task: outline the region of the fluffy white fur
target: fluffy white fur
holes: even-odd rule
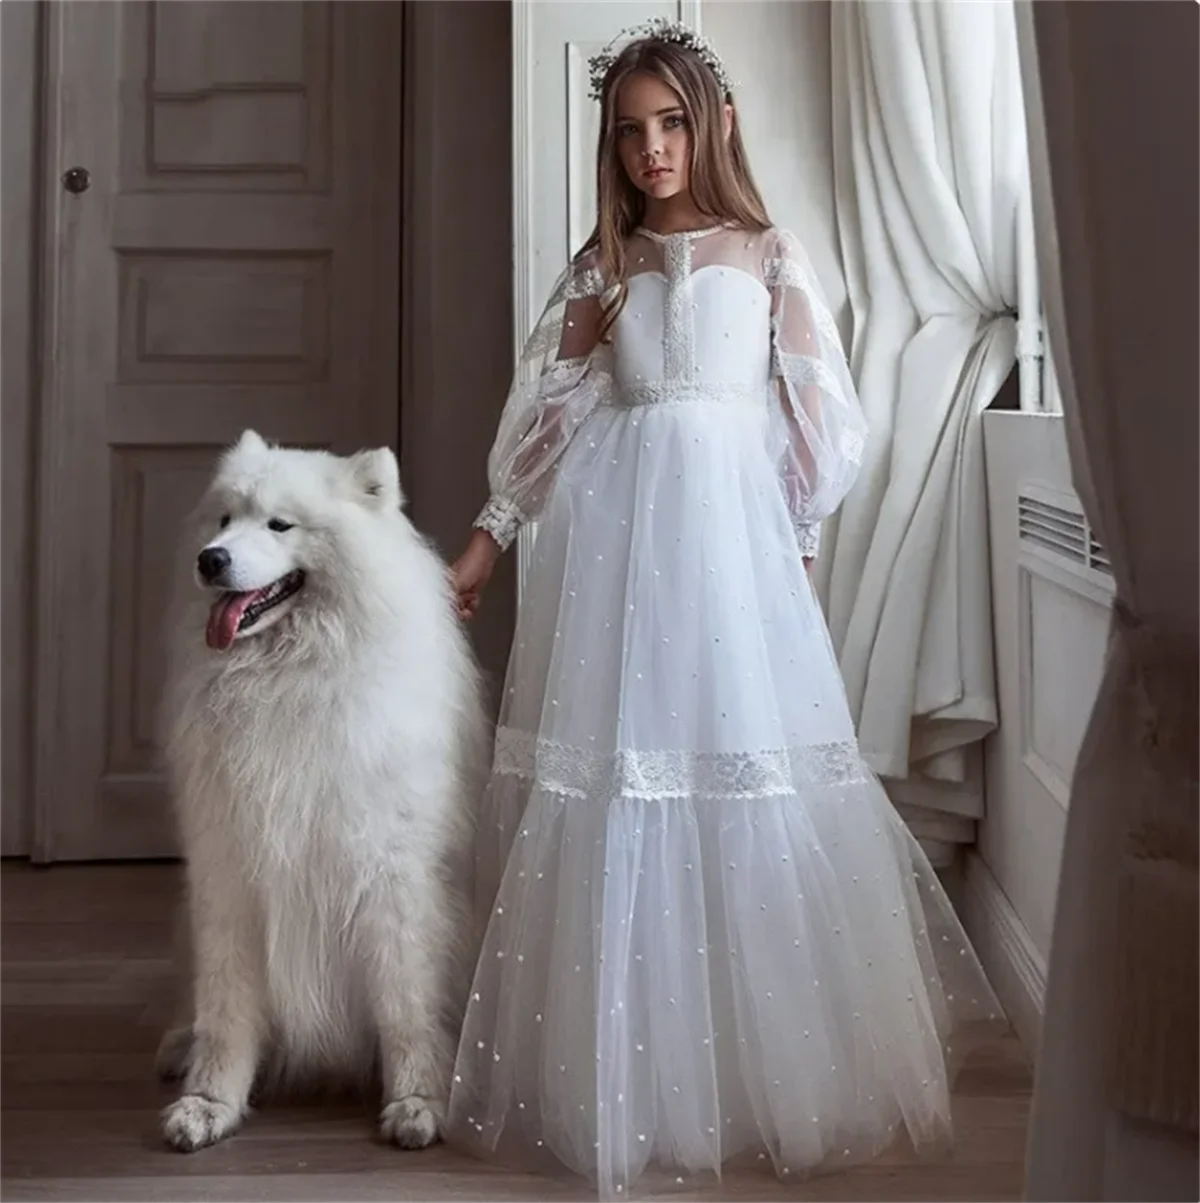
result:
[[[456,1021],[471,944],[463,874],[486,731],[477,668],[452,607],[444,564],[404,517],[396,460],[386,449],[348,457],[273,447],[249,431],[224,458],[197,514],[198,534],[188,556],[210,547],[230,553],[219,586],[251,591],[301,569],[304,586],[220,651],[205,645],[209,610],[222,591],[204,582],[177,606],[166,705],[167,749],[186,859],[193,975],[188,1020],[163,1038],[159,1068],[183,1076],[183,1095],[163,1113],[164,1137],[176,1148],[189,1151],[218,1141],[239,1126],[253,1085],[263,1073],[320,1082],[383,1080],[382,1134],[404,1148],[426,1146],[439,1135],[451,1071]]]

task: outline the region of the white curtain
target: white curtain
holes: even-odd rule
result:
[[[1074,480],[1088,517],[1110,552],[1117,594],[1108,659],[1072,785],[1035,1090],[1027,1192],[1031,1200],[1196,1200],[1198,1195],[1198,907],[1198,611],[1197,499],[1198,451],[1197,289],[1198,235],[1197,7],[1189,4],[1102,4],[1041,0],[1020,8],[1022,67],[1029,81],[1035,213],[1050,336],[1059,372]]]
[[[963,780],[966,747],[986,737],[998,721],[992,645],[989,557],[981,419],[1015,362],[1019,215],[1028,198],[1028,159],[1014,17],[1011,0],[844,2],[832,5],[832,63],[836,203],[853,320],[852,366],[872,430],[863,473],[830,534],[823,592],[863,750],[875,769],[889,778],[920,776],[953,782]]]

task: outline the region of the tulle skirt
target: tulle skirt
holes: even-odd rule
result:
[[[918,1148],[944,1149],[950,1140],[950,1077],[962,1051],[1005,1030],[999,1006],[927,859],[860,758],[833,650],[773,473],[763,411],[751,405],[699,403],[599,410],[570,447],[541,526],[509,671],[477,855],[479,912],[486,928],[454,1074],[450,1107],[450,1139],[523,1167],[566,1167],[593,1180],[603,1198],[623,1198],[651,1164],[682,1174],[716,1173],[738,1157],[768,1160],[780,1174],[797,1176],[873,1158],[904,1132]]]

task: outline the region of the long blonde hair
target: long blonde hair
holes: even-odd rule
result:
[[[760,233],[772,225],[751,172],[735,107],[729,136],[725,134],[724,105],[733,103],[731,94],[723,96],[712,71],[695,52],[675,43],[647,38],[626,46],[605,75],[601,95],[602,114],[596,161],[597,225],[579,255],[599,250],[599,267],[605,279],[618,287],[605,306],[601,337],[605,339],[624,305],[627,294],[625,243],[644,220],[645,196],[628,177],[620,160],[617,144],[617,105],[622,84],[636,72],[656,78],[679,95],[691,141],[690,192],[698,210],[718,223]]]

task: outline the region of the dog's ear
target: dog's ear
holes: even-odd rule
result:
[[[253,429],[246,429],[239,438],[226,452],[222,458],[222,466],[227,469],[235,467],[244,468],[252,464],[268,453],[270,445]]]
[[[391,448],[381,447],[360,452],[349,458],[349,471],[356,490],[368,505],[381,509],[398,509],[403,506],[404,500],[400,484],[398,462]]]
[[[251,429],[246,429],[237,441],[228,448],[220,458],[218,473],[226,478],[256,471],[259,463],[270,451],[270,446],[258,433]]]
[[[269,451],[269,445],[255,430],[247,428],[242,434],[232,450],[240,456],[256,456]]]

